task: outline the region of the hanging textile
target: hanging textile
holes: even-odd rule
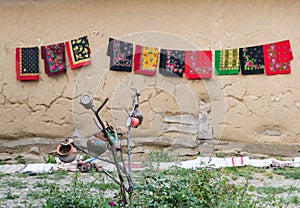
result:
[[[131,43],[126,42],[111,38],[109,38],[109,42],[107,52],[107,54],[110,58],[110,70],[131,72],[132,71],[133,59],[133,44]]]
[[[186,78],[191,79],[211,78],[212,72],[212,52],[210,51],[185,51],[185,70],[184,70]]]
[[[287,74],[291,73],[290,61],[293,59],[292,49],[291,48],[289,39],[284,41],[281,41],[273,43],[263,45],[264,59],[265,68],[267,76],[268,75],[283,74]]]
[[[158,55],[159,53],[157,48],[148,47],[146,46],[136,45],[135,49],[134,62],[134,73],[137,74],[141,74],[146,75],[153,76],[155,75],[158,63]]]
[[[184,66],[185,52],[183,51],[175,50],[171,50],[161,49],[160,54],[160,60],[159,69],[159,73],[165,76],[177,77],[181,77],[183,76]]]
[[[28,80],[38,80],[39,78],[39,51],[38,47],[31,47],[27,48],[16,48],[16,76],[17,80],[25,81]]]
[[[55,44],[41,47],[41,56],[44,61],[44,64],[45,72],[48,76],[52,76],[58,74],[66,72],[65,59],[65,44],[63,43],[59,43],[61,44]]]
[[[88,65],[91,63],[90,58],[90,51],[88,37],[86,36],[79,38],[68,41],[64,44],[66,44],[66,50],[67,54],[71,69],[73,69],[78,68],[83,66]]]
[[[240,70],[239,50],[240,49],[228,49],[224,50],[216,50],[215,53],[215,73],[218,75],[229,75],[238,74]]]
[[[248,47],[244,48],[240,48],[239,54],[240,52],[240,57],[241,71],[243,75],[256,74],[263,74],[264,72],[264,65],[263,48],[261,44],[260,46]]]

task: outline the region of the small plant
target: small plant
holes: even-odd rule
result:
[[[224,158],[226,155],[224,153],[220,152],[217,152],[215,153],[216,157],[220,158]]]
[[[298,196],[294,195],[289,198],[289,202],[296,205],[300,204],[300,200]]]
[[[6,176],[4,173],[0,173],[0,179]]]
[[[28,193],[27,196],[28,197],[33,199],[37,199],[42,198],[42,194],[41,191],[32,191]]]
[[[169,162],[174,161],[174,158],[167,153],[168,152],[158,151],[153,151],[151,150],[147,155],[146,159],[143,163],[144,166],[149,167],[152,169],[158,169],[161,162]]]
[[[43,159],[45,163],[56,164],[56,160],[55,157],[49,154],[48,154],[46,158],[44,155]]]
[[[0,165],[4,165],[5,164],[3,160],[1,158],[0,160]]]
[[[64,188],[60,189],[54,186],[54,187],[49,189],[43,194],[46,198],[46,202],[44,203],[42,207],[45,208],[59,207],[61,208],[78,207],[82,208],[101,207],[111,207],[108,202],[113,200],[111,199],[103,197],[103,192],[90,191],[94,183],[86,185],[83,182],[79,180],[79,175],[80,174],[76,173],[73,180],[71,184],[64,187]]]
[[[5,195],[4,199],[9,200],[13,200],[19,198],[19,196],[17,195],[12,194],[11,190],[9,188],[9,190]]]
[[[83,162],[84,161],[92,157],[87,154],[84,154],[82,157]]]
[[[253,188],[246,183],[242,186],[236,186],[230,183],[228,178],[222,176],[220,172],[216,170],[201,169],[197,171],[175,167],[165,171],[157,171],[145,172],[143,178],[137,183],[132,202],[132,207],[143,207],[147,208],[156,207],[216,207],[237,207],[250,208],[259,206],[257,201],[253,200]]]
[[[17,181],[8,181],[4,184],[6,184],[6,186],[11,187],[13,187],[17,189],[23,189],[27,188],[27,184],[25,182]]]
[[[18,164],[25,164],[26,162],[23,156],[19,155],[14,159],[16,160]]]

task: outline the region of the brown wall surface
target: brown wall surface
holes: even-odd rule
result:
[[[0,0],[0,81],[0,138],[7,139],[36,137],[59,138],[69,136],[75,133],[86,137],[96,130],[92,118],[92,114],[83,109],[79,104],[79,98],[82,93],[88,92],[96,97],[96,104],[100,104],[107,96],[111,98],[102,114],[104,119],[117,126],[124,125],[126,118],[125,108],[130,106],[132,92],[129,88],[134,87],[141,91],[141,108],[145,116],[145,121],[141,128],[132,130],[132,137],[177,137],[194,138],[197,134],[199,106],[201,102],[210,104],[210,115],[214,138],[242,142],[300,143],[299,120],[300,105],[299,76],[300,18],[300,1],[288,0],[283,1],[279,0],[230,0],[144,1],[109,1],[95,0],[83,1],[75,0],[29,1],[10,1]],[[288,75],[219,76],[213,75],[212,80],[189,80],[164,77],[157,73],[155,77],[148,77],[127,73],[108,71],[109,59],[106,55],[108,37],[113,37],[133,43],[163,48],[211,50],[251,46],[289,39],[293,50],[292,73]],[[44,72],[43,63],[40,58],[40,80],[35,82],[21,82],[16,80],[15,69],[15,47],[42,46],[66,41],[88,34],[92,55],[92,64],[81,69],[71,70],[68,64],[67,73],[54,77],[48,77]],[[175,117],[182,114],[187,117]],[[185,118],[187,126],[184,125]]]

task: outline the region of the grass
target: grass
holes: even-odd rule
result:
[[[260,187],[256,188],[256,192],[260,194],[275,194],[273,193],[278,194],[285,193],[300,192],[300,188],[294,187],[296,186],[282,187],[278,187],[266,186],[264,187]]]
[[[293,197],[292,195],[289,199],[289,202],[296,205],[300,205],[300,200],[298,196],[293,195]]]
[[[293,168],[282,168],[274,169],[273,172],[275,174],[283,176],[287,179],[300,179],[300,167],[295,167]]]
[[[8,182],[4,182],[3,185],[7,187],[12,187],[18,189],[23,189],[27,188],[27,183],[20,181],[6,181]]]
[[[58,171],[51,173],[39,173],[35,176],[33,176],[37,179],[42,179],[57,180],[64,179],[68,176],[68,172],[65,170],[60,170],[62,171]]]
[[[264,169],[254,167],[250,166],[245,166],[241,167],[226,167],[219,170],[224,174],[229,176],[234,180],[235,180],[239,177],[243,177],[247,179],[253,179],[253,173],[266,173],[266,170]]]

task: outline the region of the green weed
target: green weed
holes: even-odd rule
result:
[[[275,174],[284,176],[287,179],[300,179],[300,167],[296,167],[292,168],[293,167],[290,167],[286,168],[282,168],[274,169],[273,172]]]

